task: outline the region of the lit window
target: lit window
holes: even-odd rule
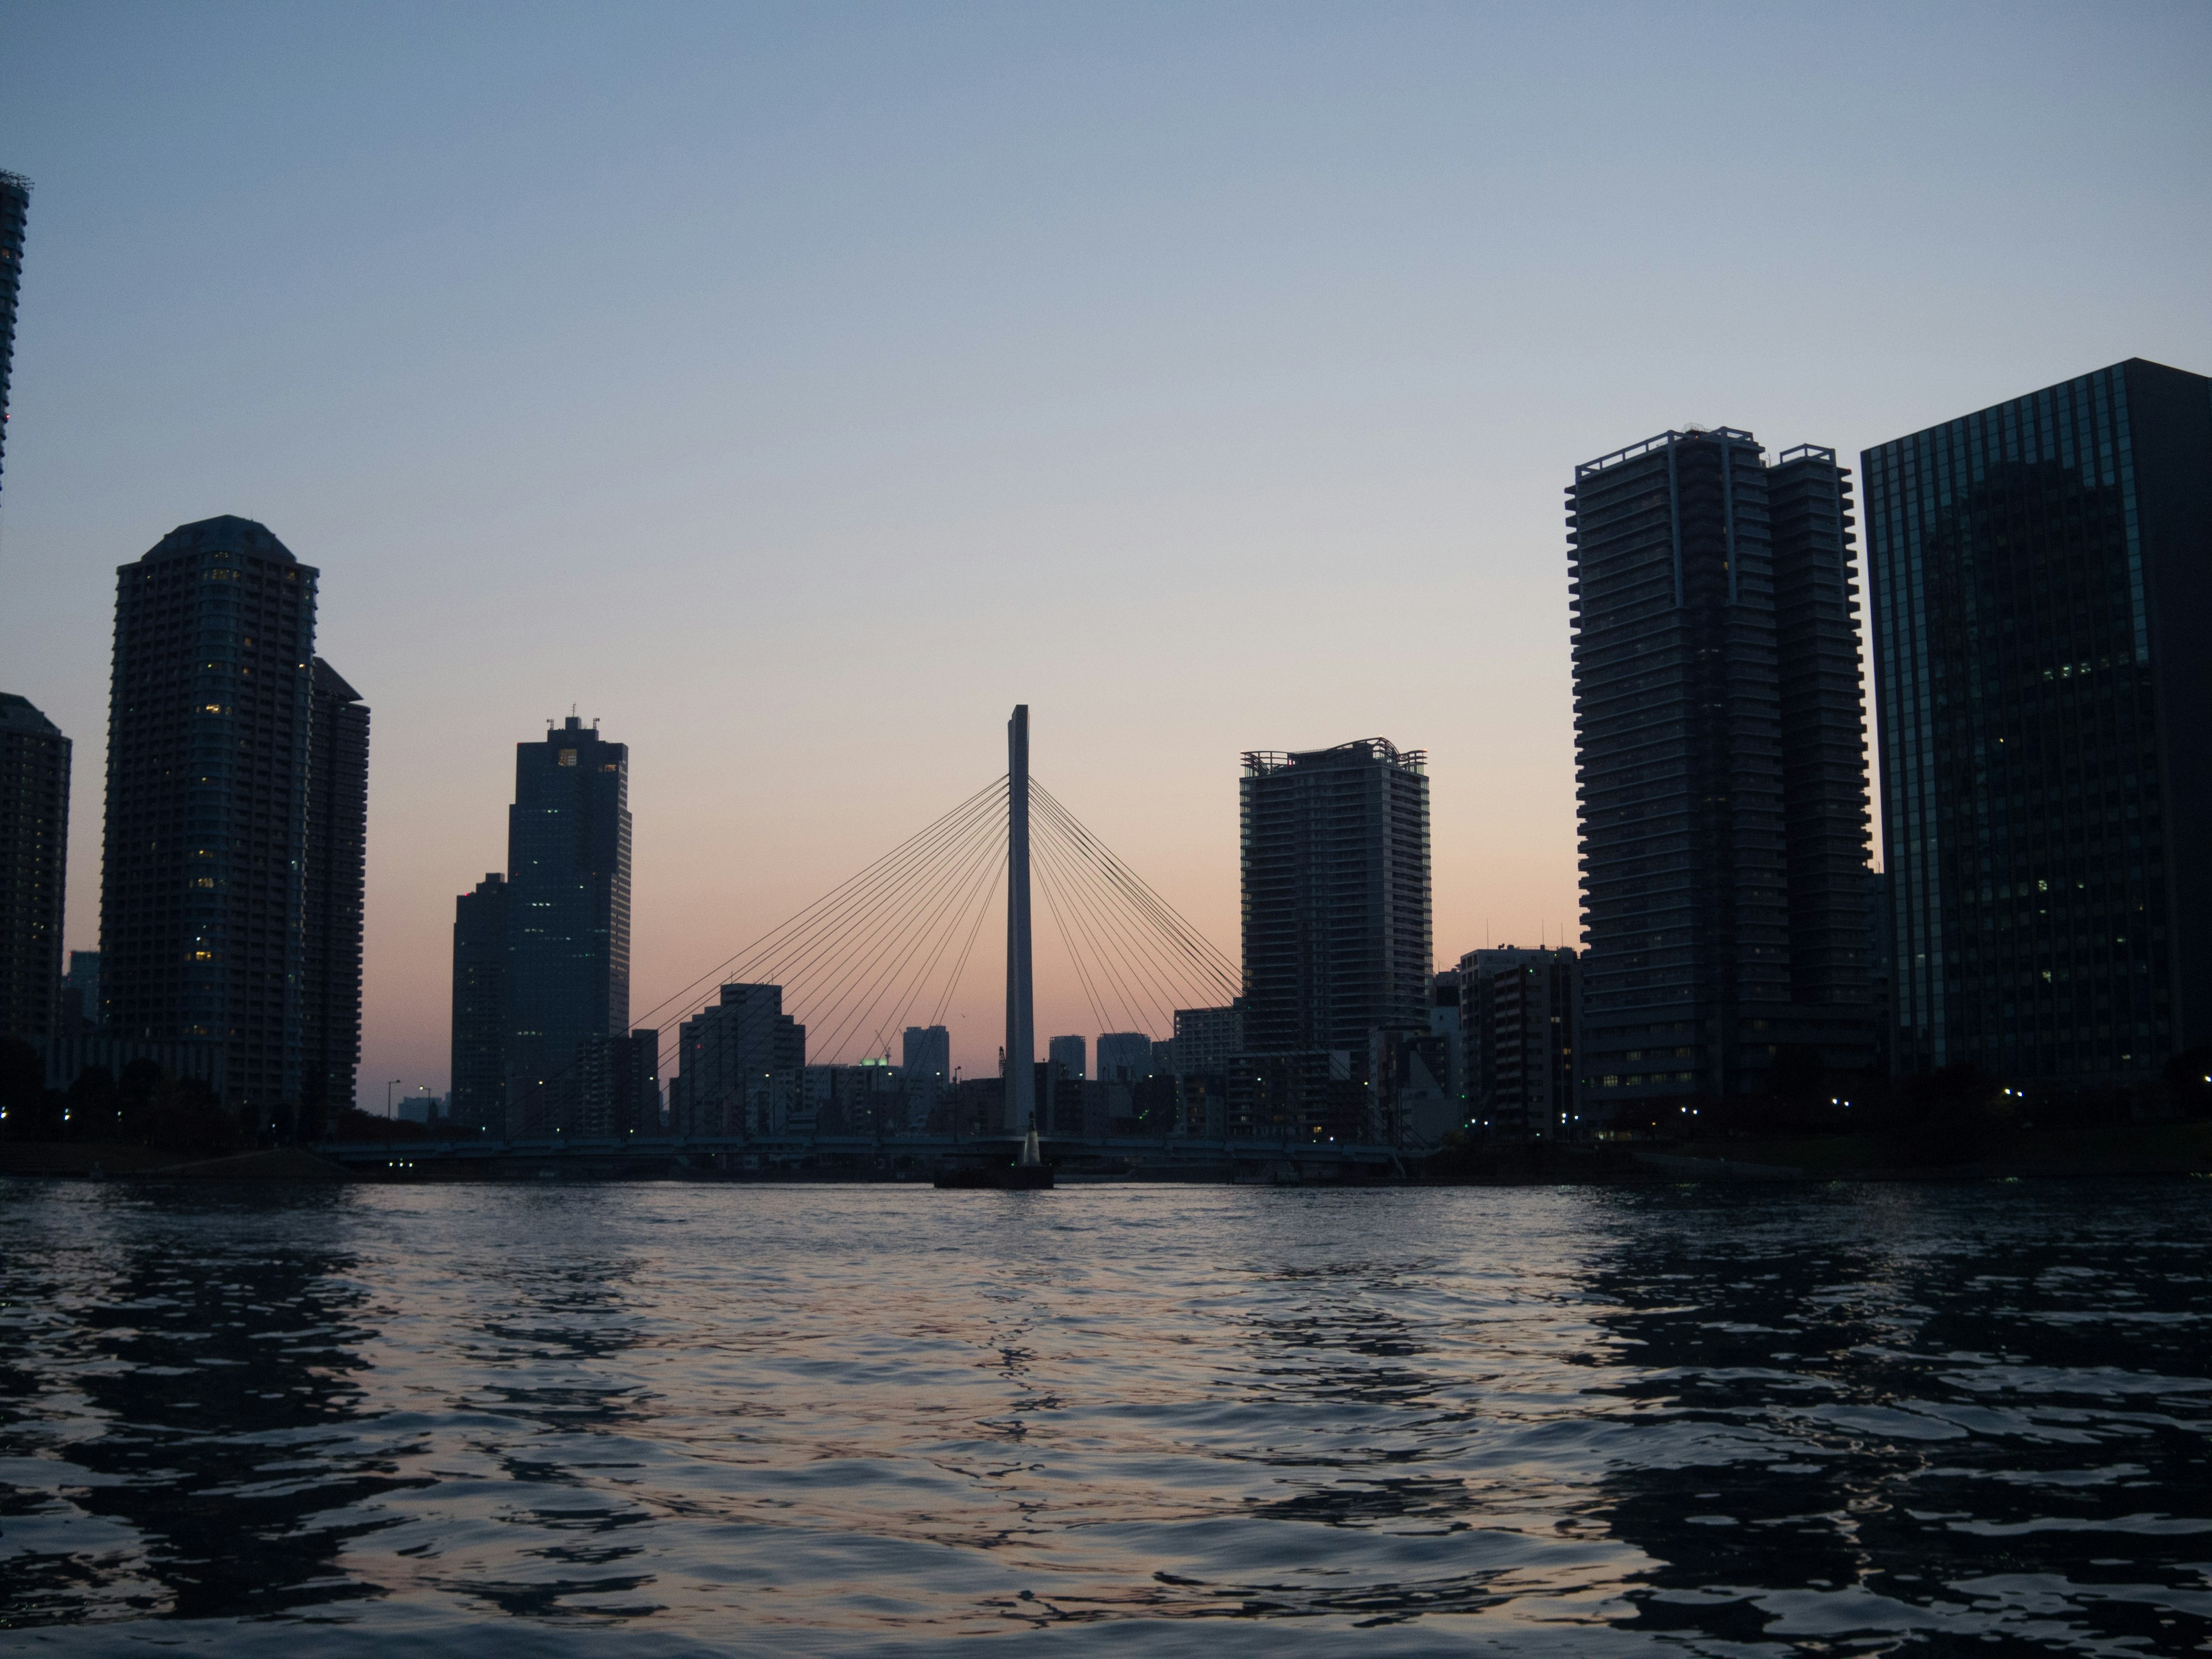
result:
[[[577,750],[571,749],[565,749],[559,751],[558,764],[562,767],[573,768],[577,765]]]

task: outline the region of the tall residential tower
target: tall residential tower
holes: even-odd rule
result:
[[[102,978],[111,1034],[125,1040],[206,1046],[224,1099],[263,1127],[292,1123],[308,1083],[311,1011],[327,1089],[349,1098],[348,1036],[359,1024],[358,939],[359,880],[347,867],[325,872],[318,856],[358,862],[358,836],[314,809],[316,569],[301,564],[263,525],[227,515],[179,527],[118,575],[102,892]],[[359,729],[328,741],[354,782],[334,779],[331,802],[341,815],[356,814],[354,786],[366,787],[366,711],[348,701]]]
[[[40,1039],[68,1026],[58,1026],[71,744],[27,699],[0,693],[0,1036]]]
[[[1431,971],[1429,817],[1425,755],[1375,738],[1299,753],[1247,752],[1240,787],[1244,1048],[1255,1054],[1346,1049],[1364,1060],[1370,1029],[1426,1031]]]
[[[1568,496],[1585,945],[1577,1068],[1583,1101],[1606,1117],[1663,1119],[1691,1110],[1693,1100],[1757,1094],[1782,1049],[1811,1049],[1827,1070],[1865,1070],[1874,1060],[1865,955],[1866,787],[1848,483],[1832,451],[1806,445],[1768,465],[1751,433],[1726,428],[1667,433],[1577,467]]]

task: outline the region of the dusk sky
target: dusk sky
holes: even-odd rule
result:
[[[76,740],[68,944],[95,947],[113,572],[179,524],[227,512],[258,519],[322,574],[319,649],[374,708],[363,1103],[381,1110],[385,1079],[445,1088],[453,898],[503,861],[514,747],[574,708],[631,750],[635,869],[634,1006],[640,1013],[997,775],[1009,707],[1031,703],[1036,775],[1233,957],[1237,948],[1237,756],[1381,735],[1430,757],[1438,962],[1483,944],[1571,936],[1577,909],[1563,494],[1576,463],[1685,423],[1747,427],[1768,445],[1860,448],[2133,355],[2212,372],[2212,9],[2201,4],[1941,7],[133,5],[11,2],[0,10],[0,164],[33,180],[0,514],[0,690],[27,696]],[[971,971],[954,1018],[956,1061],[988,1067],[1003,1012],[996,957]],[[1097,1026],[1042,932],[1037,1036]]]

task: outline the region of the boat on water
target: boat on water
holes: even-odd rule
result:
[[[1019,1158],[1012,1164],[966,1166],[941,1172],[934,1178],[934,1186],[940,1189],[1047,1190],[1054,1187],[1053,1170],[1042,1158],[1037,1134],[1033,1126],[1027,1133]]]

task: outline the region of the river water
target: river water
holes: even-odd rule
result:
[[[1108,1185],[1042,1194],[945,1193],[902,1187],[670,1185],[233,1190],[0,1182],[0,1604],[14,1651],[483,1654],[1415,1653],[2185,1653],[2212,1644],[2212,1182],[1317,1191]]]

